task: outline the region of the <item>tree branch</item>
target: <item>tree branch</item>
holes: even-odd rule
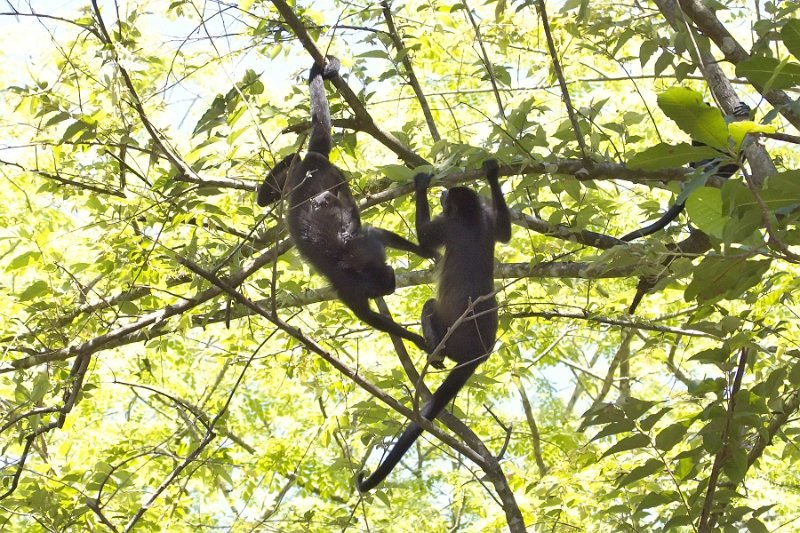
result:
[[[351,108],[362,128],[390,150],[412,168],[428,164],[426,160],[404,145],[391,134],[382,130],[375,122],[358,97],[338,73],[331,81]],[[303,46],[318,65],[322,65],[326,62],[323,54],[319,49],[294,11],[284,0],[271,0],[273,4],[298,38]]]
[[[728,404],[725,422],[721,439],[721,445],[716,455],[708,481],[708,485],[698,528],[698,533],[710,533],[714,528],[711,520],[711,515],[717,483],[724,463],[730,456],[729,442],[736,404],[736,394],[739,392],[750,350],[749,348],[742,348],[728,400]]]
[[[679,5],[698,27],[702,33],[713,41],[723,53],[726,59],[734,65],[737,65],[743,61],[748,60],[750,56],[716,16],[714,12],[698,0],[679,0]],[[764,87],[754,86],[796,129],[800,130],[800,115],[792,105],[792,101],[783,91],[777,90],[764,91]]]
[[[419,103],[434,142],[439,142],[441,138],[432,114],[426,97],[416,76],[409,56],[410,52],[405,46],[394,23],[390,6],[388,0],[382,0],[381,3],[383,14],[389,31],[389,35],[400,57],[410,84],[414,92]]]

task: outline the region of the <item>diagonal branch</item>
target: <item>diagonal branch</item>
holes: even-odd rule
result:
[[[557,52],[552,35],[549,23],[544,0],[537,0],[538,8],[542,22],[550,55],[553,63],[553,67],[560,85],[562,95],[570,121],[573,127],[575,136],[581,151],[583,158],[588,158],[588,152],[583,135],[572,104],[569,92],[558,57]]]
[[[715,15],[715,13],[699,0],[678,0],[681,8],[692,20],[703,34],[709,38],[717,45],[727,60],[735,66],[751,57]],[[795,108],[791,99],[782,91],[773,89],[765,92],[763,87],[755,85],[756,89],[763,94],[764,98],[778,110],[796,129],[800,130],[800,115]]]
[[[487,71],[492,88],[498,107],[498,111],[504,122],[506,121],[504,106],[497,83],[493,65],[489,58],[479,27],[470,8],[467,4],[466,0],[464,0],[463,5],[476,37],[481,53],[481,59]]]
[[[381,3],[383,14],[389,31],[389,35],[400,57],[410,84],[415,94],[427,123],[432,139],[436,142],[442,140],[440,136],[426,97],[416,76],[409,56],[410,52],[405,46],[394,23],[390,6],[388,0],[382,0]]]
[[[511,531],[524,531],[524,522],[517,502],[499,463],[498,459],[493,455],[478,436],[466,424],[451,413],[448,409],[444,409],[436,418],[466,442],[469,447],[477,452],[490,468],[482,468],[494,486],[503,507]],[[418,391],[425,401],[429,400],[432,395],[414,366],[401,340],[392,335],[391,339],[396,350],[399,358],[409,380],[417,386]],[[390,311],[381,297],[377,301],[380,312],[390,317]]]
[[[427,165],[427,161],[404,145],[390,133],[383,130],[377,125],[358,97],[338,73],[331,81],[351,108],[364,131],[368,133],[394,153],[411,167]],[[325,58],[292,8],[283,0],[271,0],[285,21],[289,25],[304,47],[309,53],[317,64],[321,65],[325,63]]]
[[[483,458],[471,449],[449,435],[443,432],[413,411],[400,403],[361,376],[357,371],[351,368],[325,350],[314,341],[307,337],[298,329],[292,326],[275,316],[240,293],[233,286],[188,260],[176,255],[176,260],[182,265],[213,284],[217,289],[226,294],[255,313],[271,322],[277,327],[299,341],[310,351],[318,355],[346,377],[399,413],[408,418],[413,420],[425,430],[434,435],[450,447],[457,450],[482,468],[487,467]]]
[[[740,389],[750,351],[750,348],[742,348],[729,396],[726,417],[721,440],[721,446],[716,455],[708,481],[708,485],[698,528],[698,533],[708,533],[714,529],[711,519],[711,515],[717,483],[725,461],[730,457],[729,440],[735,412],[736,402],[736,396]]]

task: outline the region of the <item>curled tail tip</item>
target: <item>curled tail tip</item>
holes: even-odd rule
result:
[[[368,492],[372,487],[367,484],[364,479],[365,477],[365,472],[361,471],[357,476],[356,485],[358,492],[362,494]]]
[[[330,79],[334,77],[338,74],[340,66],[340,61],[334,56],[326,56],[327,61],[324,67],[322,67],[315,62],[312,66],[309,75],[309,83],[314,80],[315,77],[320,76],[324,79]]]
[[[333,77],[338,74],[340,67],[340,63],[339,59],[334,56],[327,56],[327,62],[322,73],[324,79],[329,79]]]

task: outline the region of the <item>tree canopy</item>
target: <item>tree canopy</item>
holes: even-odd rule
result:
[[[75,1],[9,0],[0,10],[3,31],[0,238],[0,528],[12,531],[693,531],[790,531],[799,527],[800,308],[795,297],[800,249],[800,6],[796,2],[687,0],[609,3],[580,0],[322,2],[274,0]],[[425,364],[425,352],[362,324],[294,250],[284,225],[285,202],[258,208],[255,188],[284,156],[305,150],[310,127],[307,70],[330,53],[342,61],[341,74],[326,85],[334,124],[332,162],[345,171],[365,222],[415,239],[412,176],[432,171],[434,190],[461,183],[489,195],[480,164],[495,157],[513,220],[512,240],[495,251],[500,324],[495,352],[388,479],[373,492],[360,496],[354,484],[357,473],[372,469],[444,375]],[[373,306],[418,333],[422,304],[435,293],[435,262],[392,250],[398,289]],[[665,230],[629,242],[620,237],[653,221],[676,202],[686,208]],[[726,164],[737,170],[728,180],[717,175]]]

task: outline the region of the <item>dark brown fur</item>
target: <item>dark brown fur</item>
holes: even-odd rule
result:
[[[485,205],[478,194],[466,187],[453,187],[442,196],[443,213],[431,221],[427,195],[431,175],[420,174],[415,177],[416,191],[416,227],[420,245],[433,252],[443,245],[445,249],[440,271],[437,298],[428,300],[422,309],[423,334],[431,347],[438,347],[437,354],[451,359],[458,363],[421,411],[421,417],[432,421],[457,394],[480,364],[487,359],[495,343],[498,322],[497,305],[493,292],[494,245],[496,241],[507,242],[511,234],[509,213],[498,182],[498,169],[496,161],[490,160],[483,164],[492,193],[492,207]],[[400,437],[384,461],[367,479],[360,473],[357,482],[359,492],[366,492],[378,485],[392,470],[423,431],[417,424],[411,423]],[[447,332],[455,323],[459,324],[448,336]]]
[[[387,246],[416,253],[425,257],[435,257],[425,249],[392,232],[362,225],[359,212],[344,175],[328,158],[332,147],[330,114],[323,81],[338,75],[339,61],[331,56],[324,70],[315,64],[312,68],[309,79],[311,102],[312,126],[308,152],[302,160],[296,153],[279,162],[265,179],[258,192],[258,205],[265,206],[288,194],[289,206],[287,218],[290,235],[301,255],[319,272],[329,279],[341,300],[363,321],[373,327],[411,341],[424,350],[429,351],[423,337],[408,331],[389,318],[370,309],[368,299],[390,294],[395,290],[394,270],[387,264],[385,250]]]

